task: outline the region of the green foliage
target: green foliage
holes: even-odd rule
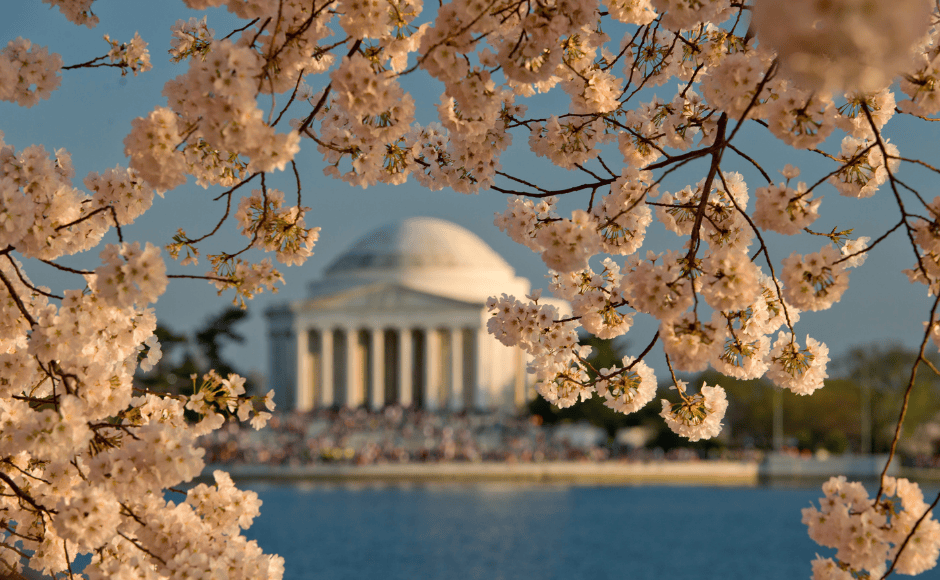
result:
[[[837,367],[841,374],[861,387],[869,387],[872,393],[872,403],[873,439],[876,452],[888,452],[903,402],[903,396],[911,377],[911,368],[918,354],[896,344],[872,344],[853,348],[847,355],[838,361]],[[909,437],[917,427],[934,418],[940,410],[940,379],[926,365],[920,364],[907,409],[902,437]],[[936,367],[939,361],[936,353],[930,353],[926,356]]]
[[[841,454],[848,451],[849,441],[845,433],[840,430],[834,430],[827,433],[822,442],[823,448],[834,454]]]
[[[889,449],[916,353],[897,345],[867,345],[854,348],[845,356],[835,361],[825,387],[809,396],[799,396],[785,390],[781,393],[785,439],[796,438],[799,448],[814,450],[824,448],[833,453],[861,451],[863,399],[867,388],[871,389],[872,450],[877,453],[886,453]],[[710,370],[697,375],[692,386],[718,383],[727,391],[730,404],[724,422],[732,434],[731,445],[738,446],[751,442],[761,448],[770,449],[772,445],[774,386],[765,380],[737,381]],[[940,380],[922,365],[910,398],[904,430],[906,436],[937,414],[940,397]]]
[[[225,341],[240,343],[244,342],[244,336],[235,331],[234,327],[248,316],[247,311],[236,307],[228,307],[220,313],[209,319],[204,327],[196,332],[195,339],[202,353],[205,357],[208,368],[215,369],[220,376],[224,377],[231,373],[237,373],[236,369],[227,361],[222,358],[221,353]]]
[[[188,339],[185,335],[177,334],[165,326],[158,324],[155,332],[163,353],[161,360],[155,365],[152,371],[141,375],[136,378],[136,382],[144,388],[151,391],[178,394],[189,394],[191,390],[191,383],[189,376],[194,373],[198,373],[199,369],[187,351],[181,364],[172,365],[173,355],[177,348],[188,344]],[[186,386],[190,386],[189,391]]]
[[[832,453],[860,452],[862,444],[862,415],[866,389],[870,389],[872,449],[877,453],[886,453],[889,449],[916,353],[895,345],[867,345],[854,348],[845,356],[835,361],[825,387],[809,396],[800,396],[788,391],[780,392],[785,440],[795,439],[800,448],[814,451],[823,448]],[[659,404],[651,403],[637,413],[624,415],[607,408],[599,396],[565,409],[558,409],[539,397],[529,403],[529,413],[541,416],[546,424],[587,421],[606,430],[611,439],[623,427],[642,425],[653,429],[655,434],[647,446],[668,449],[676,447],[706,448],[723,445],[771,449],[773,445],[773,401],[777,388],[764,379],[741,381],[708,370],[696,376],[689,384],[694,391],[704,383],[721,385],[727,392],[730,403],[724,422],[723,440],[691,443],[671,432],[659,417]],[[934,418],[940,408],[940,380],[923,364],[910,398],[903,434],[908,438],[918,426]],[[626,341],[598,339],[592,336],[581,342],[594,348],[588,361],[594,369],[608,368],[620,362],[627,348]]]
[[[724,427],[723,432],[728,439],[728,444],[734,447],[752,446],[768,449],[772,447],[773,395],[774,388],[769,381],[763,379],[747,380],[739,380],[727,377],[711,369],[698,374],[688,385],[694,390],[700,388],[703,382],[711,385],[718,384],[724,388],[727,393],[729,404],[723,423]]]
[[[177,334],[167,327],[158,324],[156,333],[164,355],[151,372],[138,377],[138,383],[148,390],[178,394],[191,394],[193,389],[190,375],[201,375],[214,368],[219,375],[224,377],[231,373],[246,376],[221,355],[226,342],[240,343],[245,341],[244,336],[237,332],[235,327],[246,319],[247,312],[237,307],[229,307],[208,319],[204,325],[195,332],[195,342],[181,334]],[[178,364],[173,364],[173,353],[180,347],[186,348],[185,354]],[[253,394],[257,387],[250,378],[246,378],[246,394]],[[193,353],[193,346],[198,354]]]
[[[856,383],[843,379],[828,379],[823,388],[808,396],[799,396],[787,391],[783,393],[783,416],[785,432],[797,437],[800,448],[813,450],[825,446],[824,442],[834,437],[836,432],[852,440],[852,451],[859,451],[861,436],[861,389]]]

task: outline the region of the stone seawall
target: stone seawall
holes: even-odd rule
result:
[[[561,483],[591,485],[667,484],[682,485],[758,485],[758,463],[723,461],[664,461],[647,463],[609,462],[551,462],[529,463],[474,462],[378,464],[361,466],[342,464],[323,464],[299,466],[239,465],[208,465],[201,479],[212,481],[212,472],[217,469],[227,471],[236,480],[348,482],[470,482],[491,481]]]

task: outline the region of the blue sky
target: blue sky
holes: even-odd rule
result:
[[[77,187],[88,171],[103,171],[118,164],[126,166],[122,142],[134,119],[166,103],[161,93],[163,83],[186,69],[169,63],[170,26],[178,19],[200,14],[178,2],[100,1],[93,5],[102,22],[92,31],[69,23],[60,13],[37,1],[8,3],[0,28],[3,44],[20,35],[63,55],[64,64],[81,63],[108,52],[102,34],[128,41],[137,31],[148,42],[154,69],[134,77],[109,68],[62,71],[62,86],[50,99],[28,109],[0,102],[0,128],[6,142],[19,150],[33,144],[43,144],[49,152],[64,147],[73,155]],[[506,207],[505,195],[490,190],[469,196],[448,191],[430,192],[411,182],[398,187],[380,186],[363,190],[323,176],[322,159],[308,140],[296,159],[303,179],[304,205],[312,208],[306,223],[323,227],[314,255],[303,267],[282,268],[287,283],[277,295],[265,293],[249,304],[250,320],[241,327],[249,341],[225,351],[243,370],[265,371],[267,356],[263,311],[270,306],[303,297],[306,283],[318,277],[326,265],[361,235],[377,226],[418,214],[451,220],[478,234],[537,287],[546,287],[545,268],[537,255],[511,241],[493,225],[493,215]],[[805,314],[796,329],[800,339],[807,334],[828,344],[834,357],[859,344],[899,342],[912,348],[918,344],[930,305],[924,287],[910,285],[901,270],[913,265],[913,254],[900,230],[873,252],[864,266],[852,272],[850,289],[831,311]],[[205,190],[191,182],[155,200],[154,208],[125,231],[125,238],[165,245],[179,226],[194,236],[209,231],[224,209],[210,200],[221,190]],[[827,184],[818,191],[825,198],[815,230],[856,227],[856,234],[876,238],[897,221],[899,213],[886,186],[870,200],[846,200]],[[218,298],[214,289],[201,281],[175,280],[155,307],[160,321],[177,331],[191,331],[230,302],[231,294]],[[757,156],[774,178],[786,162],[802,166],[804,180],[813,183],[831,169],[817,154],[796,152],[776,142],[760,127],[745,130],[738,146]],[[524,151],[528,133],[514,134],[515,144],[501,160],[505,169],[552,186],[577,178]],[[927,155],[936,151],[937,133],[934,124],[898,119],[889,124],[886,133],[905,155],[933,162]],[[427,123],[442,90],[439,84],[424,77],[405,82],[418,101],[419,121]],[[792,251],[817,251],[823,238],[789,240],[771,233],[767,236],[776,267]],[[906,164],[899,176],[930,200],[936,194],[935,175]],[[32,279],[57,289],[82,286],[81,280],[65,277],[42,264],[29,266]],[[628,337],[635,355],[646,345],[657,326],[648,316],[639,315]],[[667,180],[662,189],[675,190],[704,177],[704,164],[692,164]],[[567,112],[564,95],[524,100],[532,113]],[[646,247],[657,251],[678,247],[678,238],[654,222]],[[239,25],[227,12],[209,11],[209,25],[220,37]],[[246,243],[230,222],[212,248],[238,249]],[[744,172],[750,192],[764,184],[757,173],[727,154],[726,169]],[[290,174],[271,177],[268,183],[290,192],[294,178]],[[168,261],[170,273],[204,274],[206,263],[187,269]],[[72,261],[88,268],[99,264],[97,249]],[[665,366],[659,348],[647,360],[662,378]],[[586,198],[565,200],[565,209],[586,205]],[[668,84],[658,91],[668,101],[676,86]],[[825,145],[835,153],[841,133]],[[316,90],[324,85],[322,78],[306,81]],[[619,155],[606,154],[607,161],[620,162]],[[296,107],[294,117],[304,113]]]

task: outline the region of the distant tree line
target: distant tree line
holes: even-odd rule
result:
[[[781,392],[784,440],[787,445],[813,451],[822,449],[835,453],[863,451],[862,416],[867,389],[869,400],[871,450],[876,453],[888,453],[902,403],[903,394],[916,353],[897,345],[872,344],[856,347],[832,365],[824,387],[811,397],[802,397],[787,391]],[[721,383],[732,401],[724,418],[725,428],[720,438],[691,444],[672,433],[659,418],[659,406],[653,403],[636,413],[624,415],[605,407],[601,398],[595,397],[584,403],[565,409],[558,409],[539,397],[530,402],[529,411],[547,423],[587,421],[606,430],[612,441],[619,428],[645,426],[655,433],[647,446],[668,449],[679,446],[705,449],[719,447],[772,449],[773,445],[773,397],[777,388],[765,379],[741,381],[708,370],[689,379],[693,385]],[[902,442],[909,444],[902,451],[938,454],[937,442],[917,438],[918,429],[932,420],[940,420],[940,380],[931,372],[918,375],[909,403]],[[595,369],[609,367],[621,360],[626,348],[626,341],[602,340],[592,337],[581,342],[594,347],[589,361]]]

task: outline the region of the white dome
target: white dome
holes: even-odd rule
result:
[[[515,276],[513,268],[478,236],[457,224],[436,218],[416,217],[380,227],[364,235],[327,267],[323,281],[325,286],[343,282],[373,283],[378,282],[396,283],[422,292],[475,302],[484,301],[487,297],[504,293],[516,294],[519,298],[529,290],[529,281]]]

